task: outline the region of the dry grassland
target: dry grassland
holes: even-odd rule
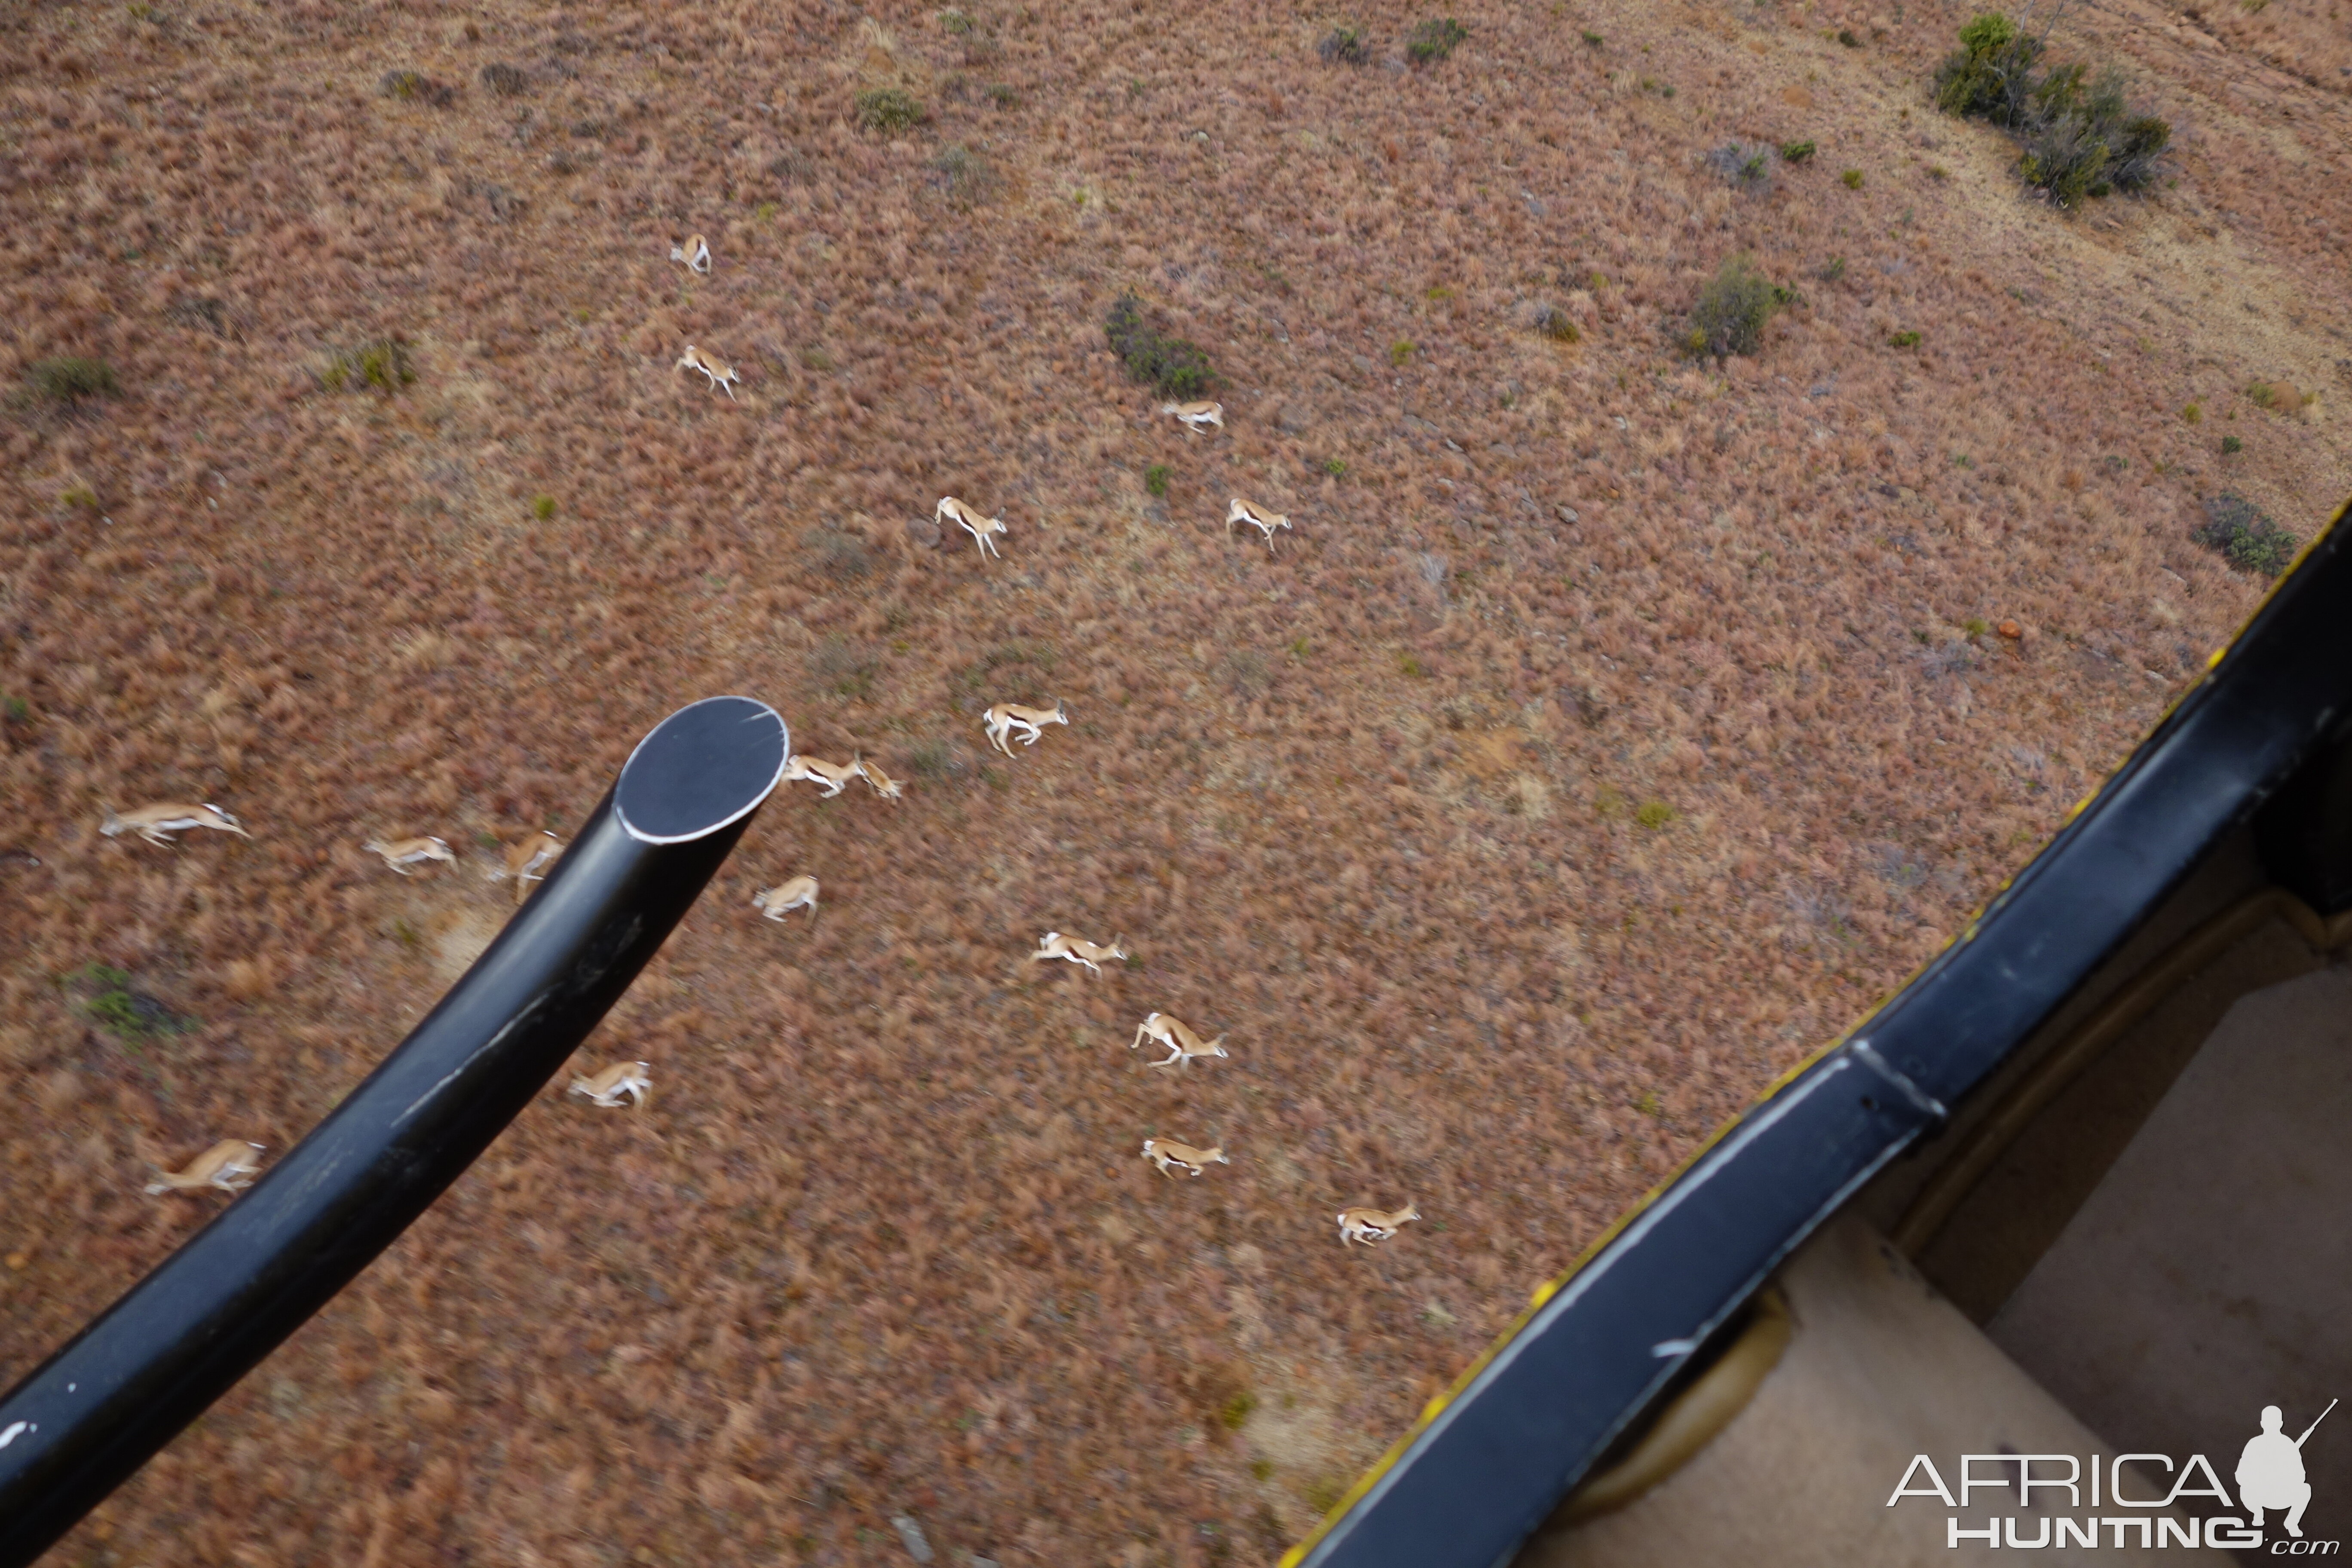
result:
[[[58,1548],[59,1563],[682,1564],[904,1561],[890,1517],[911,1513],[946,1562],[1200,1565],[1270,1562],[1527,1299],[1727,1118],[1932,953],[2150,726],[2263,590],[2189,541],[2202,498],[2232,488],[2307,538],[2347,489],[2352,88],[2342,0],[2105,5],[2069,16],[2066,53],[2120,60],[2178,132],[2177,184],[2071,218],[2021,198],[1999,133],[1935,115],[1925,87],[1962,6],[1470,5],[1452,58],[1405,66],[1416,11],[1116,4],[856,11],[828,0],[568,5],[161,0],[0,11],[0,385],[58,355],[104,359],[120,394],[0,412],[0,1057],[9,1074],[0,1379],[22,1373],[225,1201],[142,1194],[146,1170],[235,1134],[284,1152],[404,1034],[506,916],[484,838],[574,826],[644,729],[693,697],[740,690],[773,701],[817,756],[878,758],[908,798],[782,796],[583,1058],[652,1062],[649,1108],[604,1112],[551,1090],[389,1255]],[[1221,367],[1229,432],[1192,438],[1111,361],[1101,322],[1129,289]],[[1753,358],[1693,363],[1675,346],[1698,285],[1735,252],[1799,294]],[[102,805],[215,800],[253,830],[161,849],[95,833]],[[193,1027],[121,1038],[60,978],[98,962]],[[1232,1059],[1153,1074],[1124,1045],[1154,1007],[1227,1038]],[[1074,720],[1010,763],[983,751],[980,708],[1064,697]],[[908,525],[950,492],[1008,521],[1001,563]],[[1731,137],[1819,144],[1735,192],[1702,159]],[[1339,1246],[1336,1211],[1414,1198],[1427,1218],[1376,1249]],[[1129,948],[1109,973],[1019,962],[1049,927]],[[1170,1182],[1136,1154],[1146,1134],[1224,1144],[1234,1163]],[[360,843],[437,832],[465,861],[393,877]],[[758,920],[751,892],[806,870],[824,883],[821,919]],[[856,95],[897,86],[929,114],[896,138],[852,127]],[[1218,524],[1237,492],[1294,518],[1274,550]],[[739,367],[739,403],[673,366],[688,342]],[[1339,20],[1370,37],[1362,66],[1318,58]],[[697,229],[717,253],[708,279],[667,259]],[[1575,342],[1530,330],[1545,304],[1576,322]]]

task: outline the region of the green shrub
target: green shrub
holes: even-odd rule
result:
[[[1812,157],[1817,150],[1816,143],[1811,140],[1782,143],[1779,150],[1782,161],[1792,163],[1801,163]]]
[[[1322,466],[1326,473],[1335,479],[1344,476],[1348,470],[1348,464],[1342,459],[1336,457],[1326,459]]]
[[[1442,19],[1425,21],[1415,28],[1407,47],[1408,57],[1416,64],[1425,64],[1446,58],[1469,37],[1467,29],[1454,17],[1449,16]]]
[[[1901,348],[1916,346],[1922,340],[1921,332],[1915,330],[1894,332],[1890,334],[1889,341],[1891,346]]]
[[[332,351],[320,378],[331,390],[361,391],[372,388],[394,393],[415,381],[416,377],[403,339],[386,337],[355,349]]]
[[[1574,318],[1565,310],[1554,303],[1542,302],[1534,307],[1533,323],[1537,331],[1543,336],[1557,342],[1576,342],[1580,340],[1580,331]]]
[[[1191,342],[1164,334],[1147,321],[1141,300],[1130,293],[1121,295],[1106,317],[1105,332],[1110,347],[1119,357],[1130,377],[1151,385],[1164,396],[1189,400],[1200,397],[1218,378],[1205,353]]]
[[[1364,34],[1354,26],[1341,26],[1334,28],[1318,43],[1318,54],[1328,63],[1362,64],[1370,58],[1370,48]]]
[[[196,1019],[176,1016],[155,998],[133,987],[127,972],[96,962],[59,977],[59,984],[79,994],[81,1009],[93,1022],[130,1045],[152,1037],[183,1033],[198,1026]]]
[[[1244,1390],[1226,1400],[1218,1410],[1217,1417],[1221,1425],[1232,1431],[1238,1431],[1255,1409],[1258,1402],[1253,1393]]]
[[[548,494],[540,494],[535,499],[532,505],[533,512],[536,518],[542,521],[551,520],[556,514],[557,505],[555,498]]]
[[[2024,144],[2018,171],[2028,186],[2042,190],[2061,208],[2077,207],[2084,199],[2145,188],[2157,178],[2172,133],[2168,121],[2131,109],[2121,72],[2110,66],[2094,74],[2081,62],[2038,71],[2046,46],[2002,13],[1979,14],[1960,29],[1960,48],[1944,60],[1935,79],[1935,101],[1946,113],[1985,119],[2012,133]]]
[[[922,118],[921,106],[912,96],[901,89],[888,88],[860,92],[855,100],[855,119],[861,130],[895,135],[917,124]]]
[[[26,380],[31,396],[57,407],[71,407],[95,397],[118,395],[120,384],[110,366],[101,360],[78,356],[62,356],[36,361],[26,369]]]
[[[2278,527],[2272,520],[2251,502],[2231,492],[2222,492],[2203,503],[2207,521],[2193,532],[2196,541],[2221,553],[2232,567],[2274,577],[2291,563],[2301,542],[2293,533]]]
[[[1691,313],[1685,345],[1694,354],[1753,354],[1760,344],[1763,329],[1773,314],[1792,298],[1755,269],[1747,256],[1727,258],[1712,279],[1703,287]]]
[[[1661,800],[1653,799],[1643,803],[1634,813],[1636,822],[1644,828],[1654,831],[1675,819],[1676,814],[1668,804]]]
[[[2281,401],[2275,386],[2266,383],[2257,382],[2250,384],[2246,390],[2246,396],[2259,407],[2268,410],[2275,406]]]
[[[1582,41],[1590,47],[1596,48],[1601,47],[1605,41],[1602,34],[1586,29],[1581,34]]]
[[[1145,489],[1153,497],[1164,497],[1167,492],[1172,470],[1169,465],[1155,464],[1148,467],[1144,478]]]
[[[1775,149],[1768,143],[1735,140],[1715,149],[1706,157],[1707,164],[1735,188],[1752,190],[1769,187],[1771,162]]]
[[[2242,439],[2235,436],[2225,436],[2222,440],[2221,449],[2224,455],[2233,455],[2242,451],[2243,444]]]
[[[2192,402],[2183,406],[2181,416],[2184,421],[2193,426],[2201,422],[2201,407],[2198,403]]]
[[[1845,186],[1850,189],[1860,189],[1864,182],[1864,171],[1850,168],[1843,172],[1841,178]]]
[[[1406,364],[1416,351],[1416,345],[1407,340],[1398,340],[1391,344],[1390,356],[1392,365],[1402,367]]]

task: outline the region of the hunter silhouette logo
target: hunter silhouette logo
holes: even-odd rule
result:
[[[2266,1405],[2260,1414],[2262,1431],[2246,1443],[2234,1475],[2251,1529],[2261,1529],[2265,1510],[2286,1510],[2284,1527],[2291,1537],[2302,1538],[2301,1520],[2313,1494],[2303,1465],[2302,1446],[2338,1401],[2334,1400],[2299,1437],[2288,1439],[2283,1430],[2283,1412],[2278,1405]]]

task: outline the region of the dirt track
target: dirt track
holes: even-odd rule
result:
[[[285,1151],[402,1036],[511,908],[483,841],[577,824],[646,727],[693,697],[740,689],[782,709],[803,752],[882,760],[907,799],[790,786],[583,1058],[654,1064],[643,1113],[547,1095],[394,1250],[58,1549],[61,1563],[869,1563],[906,1560],[888,1518],[909,1512],[949,1563],[1269,1563],[1578,1250],[1748,1100],[1931,954],[2152,723],[2263,592],[2189,540],[2202,498],[2233,489],[2307,535],[2347,489],[2352,50],[2321,0],[2205,20],[2134,2],[2070,20],[2066,53],[2120,58],[2181,132],[2179,185],[2074,219],[2018,199],[2008,142],[1932,113],[1923,87],[1962,9],[1528,7],[1463,11],[1470,41],[1425,70],[1396,58],[1421,12],[1364,10],[1371,64],[1319,61],[1329,17],[1120,5],[875,14],[820,4],[529,8],[199,3],[18,7],[0,28],[0,384],[55,354],[106,359],[120,396],[0,418],[0,1055],[22,1097],[1,1133],[0,1380],[14,1379],[193,1229],[220,1199],[147,1198],[139,1183],[228,1134]],[[1229,431],[1189,437],[1110,359],[1102,318],[1128,288],[1219,364]],[[1672,342],[1700,282],[1736,250],[1799,292],[1754,359],[1690,363]],[[102,806],[216,800],[254,831],[160,849],[96,834]],[[1697,160],[1731,135],[1820,143],[1762,194],[1735,194]],[[950,492],[1008,521],[1002,562],[924,544],[905,525]],[[1232,1059],[1155,1074],[1125,1045],[1155,1007],[1226,1038]],[[91,963],[195,1026],[127,1041],[89,1020]],[[984,751],[980,708],[1064,697],[1074,720],[1010,762]],[[331,353],[404,337],[415,379],[392,393],[323,385]],[[1336,1210],[1416,1199],[1425,1219],[1377,1249],[1339,1247]],[[1107,974],[1020,962],[1049,927],[1129,947]],[[856,93],[908,89],[931,118],[896,141],[849,128]],[[1135,1151],[1152,1133],[1230,1151],[1199,1181],[1162,1179]],[[806,870],[824,884],[821,919],[758,920],[751,892]],[[465,859],[395,878],[360,842],[425,832]],[[1275,548],[1218,525],[1234,493],[1292,515]],[[674,367],[689,342],[740,367],[740,402]],[[717,253],[708,279],[666,258],[698,228]],[[1544,302],[1580,323],[1573,344],[1528,329]]]

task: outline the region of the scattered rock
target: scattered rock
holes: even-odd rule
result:
[[[1997,630],[2000,636],[2009,640],[2021,640],[2024,632],[2019,623],[2012,619],[2005,619],[1999,624]]]
[[[1284,433],[1294,435],[1301,434],[1312,426],[1312,416],[1298,405],[1290,404],[1284,406],[1277,417],[1277,426]]]
[[[890,1521],[917,1563],[930,1563],[934,1559],[934,1552],[928,1542],[916,1521],[910,1516],[901,1515],[893,1517]]]
[[[936,518],[918,515],[908,520],[905,526],[908,538],[918,548],[937,550],[942,548],[946,542],[944,531]]]

